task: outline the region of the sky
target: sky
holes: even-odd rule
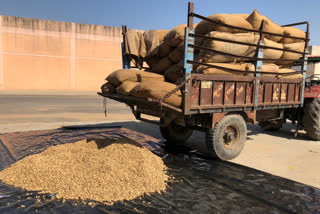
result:
[[[44,19],[62,21],[120,27],[125,24],[128,28],[132,28],[145,30],[158,29],[170,29],[177,25],[182,24],[187,22],[187,5],[188,1],[184,0],[0,0],[0,15],[15,16]],[[306,21],[310,21],[310,36],[312,45],[320,45],[320,0],[194,0],[196,13],[206,16],[217,13],[250,13],[255,9],[275,22],[281,25],[297,22]]]

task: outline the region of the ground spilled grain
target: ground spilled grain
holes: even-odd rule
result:
[[[29,156],[17,162],[10,167],[0,172],[0,179],[5,183],[28,190],[39,190],[45,193],[57,193],[57,198],[92,200],[104,202],[111,202],[119,200],[130,200],[142,195],[151,193],[164,191],[166,188],[168,177],[166,173],[166,167],[161,158],[155,155],[147,149],[128,139],[113,140],[109,139],[96,139],[92,140],[84,140],[68,144],[53,146],[41,153]]]

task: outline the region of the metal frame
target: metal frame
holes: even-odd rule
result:
[[[258,43],[259,46],[257,46],[256,51],[256,57],[258,58],[255,63],[255,78],[256,76],[254,83],[255,81],[254,106],[254,110],[257,110],[258,105],[259,101],[259,88],[261,72],[263,70],[261,70],[263,62],[262,60],[264,55],[264,34],[262,33],[264,30],[265,26],[265,22],[263,19],[260,28],[260,37]]]
[[[121,44],[122,54],[122,63],[123,69],[129,69],[131,68],[130,64],[130,60],[129,60],[127,55],[126,54],[126,49],[125,51],[126,44],[125,46],[126,40],[127,27],[124,25],[122,25],[122,29],[123,41]]]
[[[265,21],[261,21],[261,26],[259,30],[253,30],[229,25],[218,22],[194,13],[194,4],[189,1],[188,8],[188,24],[185,30],[184,69],[184,78],[186,82],[183,91],[183,113],[186,115],[204,112],[207,113],[221,111],[219,112],[228,111],[227,109],[232,107],[222,106],[220,110],[211,108],[206,109],[202,108],[196,110],[192,110],[190,104],[191,95],[190,92],[194,75],[190,75],[193,65],[203,65],[235,72],[250,73],[254,73],[254,84],[253,107],[249,109],[253,111],[266,108],[259,105],[259,86],[261,78],[266,79],[260,75],[264,73],[271,74],[279,74],[279,73],[264,72],[260,71],[264,61],[286,61],[290,62],[301,63],[301,71],[280,74],[282,75],[294,75],[298,73],[303,73],[303,78],[301,82],[300,99],[299,103],[294,102],[289,106],[294,107],[303,106],[304,96],[304,89],[307,66],[307,50],[309,38],[309,22],[301,22],[283,26],[287,26],[306,25],[306,38],[302,38],[272,33],[264,31],[265,25]],[[194,17],[219,25],[229,28],[237,29],[261,34],[258,44],[253,44],[211,37],[195,34],[193,26],[194,21]],[[298,60],[267,59],[263,58],[264,48],[267,48],[284,51],[284,49],[267,46],[263,43],[265,35],[272,35],[287,38],[291,38],[305,41],[305,47],[304,52],[285,50],[288,52],[303,54],[302,59]],[[251,72],[225,68],[204,63],[194,62],[194,49],[200,49],[234,57],[245,58],[254,61],[255,67],[255,71]],[[256,53],[255,57],[246,57],[214,50],[194,44],[194,37],[199,37],[207,39],[231,43],[246,45],[256,47]],[[271,105],[272,110],[273,109],[281,108],[289,105],[286,103],[282,106],[280,102],[278,105]],[[205,79],[209,80],[207,76],[211,76],[211,80],[214,82],[215,78],[221,79],[221,75],[207,75]],[[225,81],[231,81],[234,77],[227,76],[223,76]],[[239,81],[244,81],[246,77],[238,76],[240,77],[235,77]],[[249,108],[243,106],[242,111]],[[281,81],[284,82],[291,82],[289,81]]]
[[[309,42],[309,24],[310,23],[306,22],[307,27],[306,32],[306,38],[307,40],[305,42],[305,49],[303,55],[304,62],[303,62],[301,66],[301,70],[303,71],[303,81],[301,93],[301,107],[303,107],[304,103],[304,97],[305,85],[306,75],[308,59],[307,53],[308,54],[307,50]],[[293,24],[294,25],[289,25],[291,26],[295,25]]]

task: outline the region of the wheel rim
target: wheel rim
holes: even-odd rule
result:
[[[239,143],[240,139],[240,132],[239,128],[235,125],[232,124],[226,127],[225,128],[223,134],[223,146],[227,149],[231,150]]]

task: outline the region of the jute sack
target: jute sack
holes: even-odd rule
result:
[[[166,34],[164,40],[165,43],[172,47],[177,47],[184,39],[185,27],[187,27],[187,24],[182,24],[175,27]]]
[[[282,74],[285,73],[294,73],[295,71],[291,69],[284,68],[280,69],[279,68],[276,70],[271,70],[274,68],[272,67],[277,65],[271,64],[267,64],[264,66],[262,66],[262,70],[263,72],[267,72],[278,73],[276,74],[269,74],[263,73],[262,72],[261,77],[274,77],[280,79],[297,79],[302,78],[302,74]],[[252,65],[254,69],[254,65],[252,63]],[[253,74],[250,74],[250,76],[253,76]],[[250,65],[251,69],[253,68]]]
[[[156,74],[154,73],[143,71],[132,69],[119,69],[121,70],[117,70],[111,73],[106,79],[109,82],[115,87],[116,87],[120,86],[123,82],[128,81],[136,82],[140,82],[152,80],[159,81],[157,80],[163,81],[164,79],[165,78],[161,75]]]
[[[164,74],[165,71],[170,68],[173,64],[171,60],[167,57],[165,57],[161,59],[156,65],[152,67],[152,72],[159,74]]]
[[[164,39],[164,37],[168,31],[169,30],[152,30],[148,31],[145,31],[143,35],[144,39],[145,53],[146,51],[145,56],[148,57],[153,56],[155,53],[157,56],[158,52],[159,51],[154,51]]]
[[[202,45],[204,46],[204,47],[218,51],[236,55],[243,56],[247,53],[249,46],[232,43],[213,40],[205,39]],[[224,32],[213,31],[206,35],[207,36],[224,39],[235,41],[250,43],[253,43],[254,39],[254,34],[252,33],[239,33],[235,34]],[[233,62],[238,59],[238,58],[231,56],[221,54],[201,49],[199,54],[199,58],[201,62],[206,63],[211,62],[209,63],[224,62]]]
[[[294,73],[295,71],[291,69],[288,69],[284,68],[280,69],[279,66],[278,66],[274,64],[263,64],[260,71],[274,73],[279,73],[277,74],[270,74],[262,73],[261,76],[264,77],[274,77],[280,79],[297,79],[302,78],[302,74],[282,74],[285,73]],[[253,64],[249,63],[248,62],[246,69],[246,71],[254,71],[255,68]],[[253,76],[253,74],[249,74],[248,76]]]
[[[243,73],[239,72],[230,71],[225,69],[215,68],[204,66],[199,66],[197,69],[197,73],[209,74],[226,75],[241,75],[250,76],[254,75],[251,73],[247,73],[244,71],[251,71],[255,71],[255,67],[254,64],[250,63],[210,63],[208,64],[213,65],[221,67],[226,68],[243,71]],[[273,64],[263,64],[262,68],[261,68],[263,72],[277,72],[279,71],[279,67],[277,65]]]
[[[283,53],[284,52],[280,50],[276,50],[268,48],[264,48],[264,58],[267,59],[280,59]],[[264,45],[267,46],[284,49],[284,47],[282,43],[278,43],[271,40],[265,38],[264,41]],[[254,57],[256,53],[256,48],[258,47],[252,46],[250,47],[249,47],[248,51],[245,55],[250,57]],[[254,44],[257,44],[260,37],[256,34],[254,37]],[[273,63],[276,61],[265,61],[268,63]],[[247,60],[242,60],[245,61],[249,61]]]
[[[278,77],[280,79],[299,79],[303,78],[303,75],[301,73],[293,74],[287,75],[289,74],[280,74],[283,73],[294,73],[295,71],[291,69],[290,69],[283,68],[279,70],[279,75],[276,75],[276,77]]]
[[[126,40],[125,46],[126,54],[134,55],[139,57],[140,43],[140,32],[127,32],[125,36],[126,37],[125,42]]]
[[[288,69],[284,68],[280,69],[279,66],[278,66],[274,64],[263,64],[261,69],[263,73],[264,72],[277,73],[279,74],[268,74],[262,73],[261,76],[264,77],[273,77],[281,79],[297,79],[302,78],[302,74],[282,74],[285,73],[294,73],[295,71],[291,69]],[[247,66],[246,70],[249,71],[254,71],[255,66],[252,64],[248,63]],[[253,74],[250,74],[250,76],[253,76]]]
[[[139,53],[140,57],[145,58],[147,54],[147,50],[146,45],[144,40],[144,36],[143,33],[139,33],[140,38],[140,42]]]
[[[146,48],[143,35],[143,33],[130,31],[126,33],[125,38],[126,36],[125,43],[125,49],[126,53],[131,61],[134,62],[135,65],[139,67],[142,67],[143,62],[142,57],[143,59],[146,55]]]
[[[231,25],[233,26],[240,27],[248,29],[252,29],[252,27],[250,23],[240,16],[235,14],[214,14],[207,17],[208,18],[219,23]],[[198,34],[205,35],[210,32],[212,31],[216,31],[234,33],[244,33],[247,31],[242,30],[225,27],[221,25],[203,20],[196,26],[195,31],[195,33]]]
[[[261,68],[261,71],[264,72],[270,72],[275,73],[279,72],[279,66],[278,66],[275,64],[274,64],[270,63],[272,64],[263,64]],[[245,70],[248,71],[255,71],[255,65],[251,63],[247,63],[246,66]]]
[[[283,54],[283,51],[281,50],[277,50],[265,48],[264,51],[264,58],[267,59],[280,59]],[[265,46],[269,46],[277,48],[279,48],[283,49],[284,47],[282,43],[278,43],[268,39],[264,39],[264,44]],[[267,61],[270,63],[271,63],[271,61]]]
[[[140,83],[131,90],[130,94],[137,97],[150,98],[156,99],[157,100],[161,98],[167,94],[169,92],[175,89],[176,85],[171,83],[158,81],[147,81],[149,82],[144,82]],[[166,103],[174,106],[179,107],[181,106],[181,101],[182,99],[180,90],[179,90],[163,101]]]
[[[172,49],[170,46],[163,42],[157,46],[148,57],[145,58],[150,58],[150,56],[153,57],[159,57],[161,58],[169,55]]]
[[[302,54],[295,53],[289,52],[286,50],[290,50],[302,52],[304,51],[305,44],[304,42],[300,42],[298,43],[284,44],[284,52],[281,58],[282,59],[287,60],[285,59],[295,60],[299,60],[302,55]],[[286,66],[291,67],[292,66],[294,62],[290,62],[282,61],[278,64],[283,65],[288,65]]]
[[[259,30],[263,19],[264,21],[265,19],[265,27],[264,31],[267,32],[283,35],[284,30],[283,29],[283,28],[266,17],[262,15],[255,9],[246,20],[252,25],[253,29],[258,30]],[[283,38],[279,36],[268,35],[265,35],[265,37],[273,41],[278,42]]]
[[[164,41],[165,35],[170,31],[168,30],[154,30],[157,32],[159,40],[159,43],[162,43]]]
[[[182,42],[182,43],[172,51],[171,52],[169,55],[170,60],[174,63],[179,63],[182,59],[183,61],[184,53],[184,42]]]
[[[216,68],[212,68],[205,66],[199,66],[197,70],[197,72],[205,74],[226,75],[254,76],[254,74],[252,73],[246,73],[245,71],[255,71],[255,67],[254,64],[250,63],[211,63],[209,64],[214,65],[222,67],[227,68],[244,71],[244,73],[231,71]],[[263,64],[261,70],[264,72],[279,73],[277,74],[261,74],[261,76],[266,77],[274,77],[282,79],[293,79],[302,78],[302,75],[300,74],[287,75],[283,74],[283,75],[280,73],[290,73],[295,72],[294,70],[290,69],[279,69],[278,65],[272,64]]]
[[[108,82],[104,84],[101,86],[101,89],[102,93],[108,94],[112,94],[116,92],[116,91],[115,87],[110,83]]]
[[[159,55],[160,57],[164,57],[169,55],[171,51],[171,47],[165,43],[164,42],[162,43],[158,46],[159,48]]]
[[[182,61],[177,64],[175,64],[168,69],[164,74],[165,80],[168,82],[174,83],[180,78],[183,76],[183,61]]]
[[[116,90],[118,94],[129,95],[131,90],[138,84],[140,83],[138,82],[124,81],[126,82],[124,82],[119,86],[116,88]]]
[[[234,15],[239,16],[245,19],[247,19],[248,18],[250,14],[231,14]]]
[[[196,72],[197,73],[207,74],[224,75],[239,75],[243,76],[247,74],[245,72],[247,64],[248,63],[208,63],[208,64],[221,67],[223,68],[215,68],[201,65],[197,67]],[[234,71],[227,70],[228,68],[230,69],[243,71],[243,73]],[[227,69],[224,69],[225,68]]]
[[[283,27],[284,31],[284,35],[286,36],[290,36],[302,38],[305,38],[306,36],[305,32],[297,28],[293,27]],[[287,44],[299,42],[303,42],[303,40],[288,38],[282,38],[281,42],[285,44]]]
[[[148,57],[144,59],[147,64],[151,69],[155,67],[161,59],[159,56],[150,56],[152,57]]]

